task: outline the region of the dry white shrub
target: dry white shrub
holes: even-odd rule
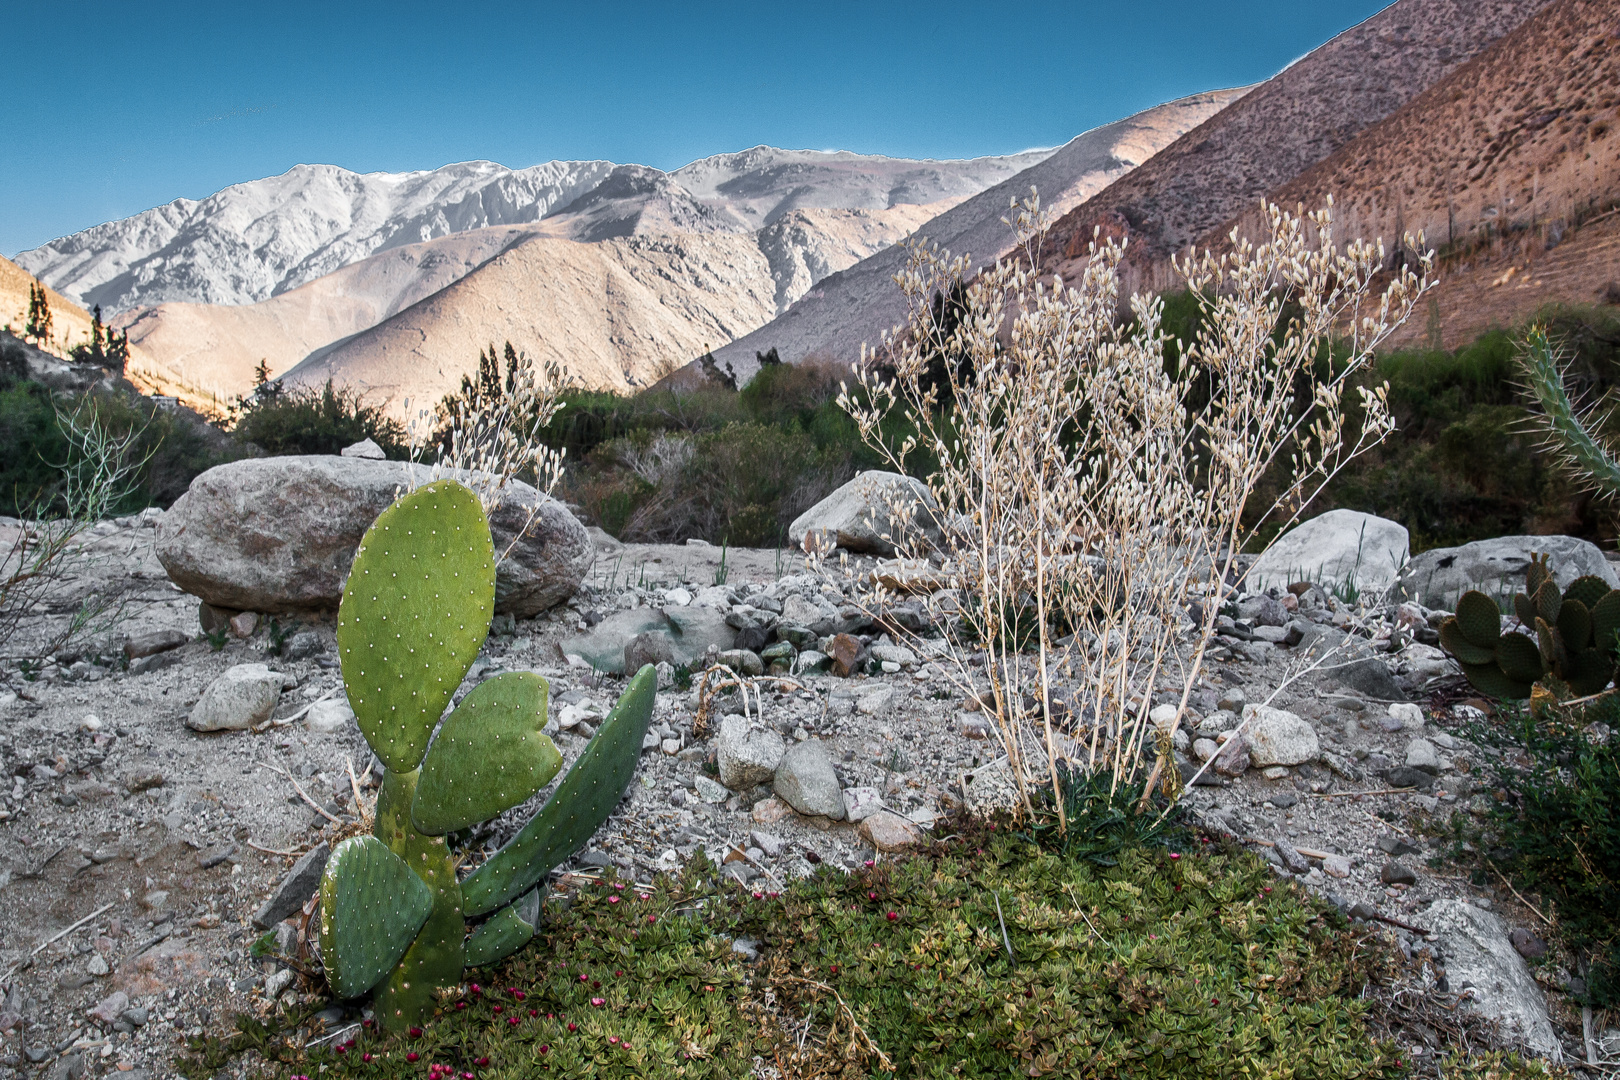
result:
[[[408,469],[406,491],[446,476],[454,476],[476,493],[487,515],[501,503],[507,484],[527,472],[533,473],[533,486],[544,495],[552,493],[563,476],[566,449],[544,445],[539,435],[565,404],[559,399],[571,380],[566,369],[548,362],[538,373],[531,358],[520,353],[509,357],[508,374],[496,392],[469,391],[446,399],[435,424],[433,414],[421,409],[407,424],[410,462],[418,463],[435,428],[446,433],[431,469]],[[524,535],[540,509],[538,501],[529,511],[529,520],[514,533],[513,544]],[[503,560],[510,549],[499,554]]]
[[[1132,296],[1129,321],[1120,319],[1119,244],[1095,242],[1079,280],[1042,279],[1037,259],[1045,223],[1034,198],[1013,207],[1017,250],[954,293],[970,264],[918,245],[898,281],[908,300],[911,318],[856,368],[859,391],[839,398],[865,438],[898,472],[913,449],[926,449],[940,464],[927,483],[939,505],[944,547],[936,553],[956,590],[959,617],[948,620],[952,681],[986,708],[1025,796],[1038,771],[1060,786],[1059,761],[1110,772],[1112,784],[1176,787],[1179,777],[1167,768],[1173,724],[1156,731],[1148,720],[1156,689],[1179,692],[1178,725],[1203,667],[1236,554],[1288,525],[1343,466],[1393,430],[1384,388],[1357,388],[1363,417],[1354,442],[1347,441],[1344,400],[1350,381],[1429,287],[1430,261],[1388,272],[1382,244],[1335,241],[1331,207],[1300,217],[1266,205],[1268,235],[1258,245],[1235,236],[1228,254],[1191,253],[1175,265],[1203,309],[1203,330],[1168,364],[1159,298]],[[927,556],[897,506],[889,522],[903,558]],[[912,434],[897,446],[881,437],[880,422],[897,415]],[[955,295],[957,318],[942,319],[934,297]],[[1281,475],[1280,491],[1261,507],[1256,493]],[[1373,286],[1381,270],[1391,276],[1382,291]]]

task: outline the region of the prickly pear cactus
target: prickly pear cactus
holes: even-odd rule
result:
[[[1540,687],[1557,697],[1586,696],[1601,691],[1613,678],[1620,645],[1620,590],[1613,590],[1598,576],[1581,576],[1560,594],[1546,557],[1533,558],[1526,574],[1527,591],[1513,597],[1513,610],[1521,625],[1535,633],[1500,632],[1500,613],[1495,599],[1474,590],[1460,597],[1455,615],[1440,627],[1441,646],[1458,661],[1469,681],[1486,696],[1522,701]]]
[[[405,495],[379,517],[358,549],[339,613],[337,636],[345,688],[363,735],[386,768],[376,807],[374,836],[348,839],[335,850],[322,881],[321,942],[332,991],[344,998],[374,991],[378,1020],[393,1030],[425,1021],[434,1007],[437,989],[458,984],[465,966],[494,963],[532,939],[542,899],[534,887],[551,867],[577,850],[606,818],[631,779],[652,710],[655,677],[650,666],[640,671],[600,732],[538,816],[550,838],[538,853],[527,843],[521,869],[468,880],[479,900],[474,915],[494,913],[468,937],[464,891],[446,835],[493,817],[539,793],[560,771],[562,756],[546,735],[547,685],[537,674],[515,673],[488,680],[472,690],[448,717],[443,716],[488,634],[494,605],[495,561],[487,519],[474,493],[452,481],[439,481]],[[536,829],[532,821],[513,843]]]

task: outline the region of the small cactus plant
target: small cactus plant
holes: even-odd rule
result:
[[[542,906],[537,886],[551,868],[577,850],[608,816],[628,785],[652,711],[656,675],[645,666],[543,809],[496,857],[461,883],[446,835],[501,814],[541,791],[560,772],[562,757],[545,734],[548,684],[533,672],[503,674],[478,685],[439,723],[489,631],[494,605],[495,559],[487,520],[475,494],[453,481],[438,481],[406,495],[381,514],[361,543],[340,605],[337,640],[346,691],[361,731],[385,769],[376,807],[374,835],[346,839],[334,849],[322,880],[319,934],[329,984],[341,998],[374,992],[378,1021],[396,1030],[426,1019],[438,989],[458,984],[466,967],[496,962],[530,941]],[[491,914],[468,938],[466,917]]]
[[[1537,684],[1556,691],[1554,697],[1583,696],[1601,691],[1614,676],[1616,659],[1620,654],[1620,593],[1596,575],[1578,578],[1560,594],[1545,555],[1533,559],[1526,573],[1527,592],[1514,595],[1513,610],[1522,625],[1535,631],[1534,637],[1518,632],[1500,633],[1500,614],[1495,600],[1474,590],[1460,597],[1455,615],[1440,627],[1440,643],[1457,660],[1471,683],[1486,696],[1512,700],[1528,698]]]

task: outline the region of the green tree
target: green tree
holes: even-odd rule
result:
[[[32,338],[37,345],[43,345],[49,342],[52,331],[53,317],[49,306],[47,294],[43,286],[31,283],[28,312],[25,327],[25,336]]]

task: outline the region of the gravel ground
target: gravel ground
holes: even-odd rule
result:
[[[183,722],[204,689],[230,665],[262,661],[285,676],[277,718],[290,717],[339,686],[330,618],[303,619],[305,657],[271,656],[268,628],[218,647],[199,636],[197,602],[172,587],[152,553],[153,529],[100,527],[93,568],[63,588],[66,597],[119,582],[135,590],[131,616],[104,645],[155,630],[181,630],[193,639],[140,674],[82,659],[0,687],[0,761],[11,785],[0,792],[0,1076],[162,1075],[184,1035],[228,1030],[236,1013],[266,1009],[269,995],[307,992],[274,961],[252,959],[253,915],[302,851],[356,829],[348,768],[370,786],[370,753],[354,727],[312,732],[298,719],[255,732],[196,733]],[[1534,918],[1507,890],[1479,889],[1426,861],[1441,850],[1424,828],[1485,807],[1477,782],[1486,754],[1462,740],[1454,710],[1397,720],[1384,704],[1334,683],[1307,675],[1271,701],[1309,721],[1338,770],[1319,763],[1229,777],[1187,795],[1207,827],[1280,845],[1255,848],[1347,908],[1360,904],[1416,927],[1434,899],[1461,896],[1496,911],[1512,926],[1536,930]],[[881,674],[803,676],[762,694],[763,718],[789,743],[815,737],[827,744],[842,787],[876,787],[888,808],[923,824],[963,803],[990,801],[1000,750],[923,642],[913,661]],[[673,687],[659,694],[653,723],[662,741],[645,751],[627,800],[569,870],[615,865],[644,881],[702,849],[756,888],[769,888],[820,863],[850,867],[877,856],[849,823],[799,817],[764,790],[719,794],[711,783],[713,741],[694,736],[694,693]],[[468,683],[504,670],[536,670],[551,680],[551,708],[558,747],[572,760],[587,741],[557,724],[613,705],[623,681],[568,665],[557,643],[615,609],[668,602],[673,588],[720,605],[757,589],[850,597],[869,562],[853,561],[835,585],[805,575],[802,560],[776,552],[603,544],[591,579],[569,606],[493,635]],[[1223,725],[1222,703],[1265,701],[1299,661],[1295,649],[1227,636],[1194,700],[1207,731]],[[1404,763],[1417,736],[1436,748],[1435,777],[1428,791],[1355,796],[1389,787],[1377,769]],[[1383,658],[1420,681],[1437,671],[1432,653],[1419,645]],[[530,812],[519,807],[472,840],[491,849]],[[1570,1020],[1562,994],[1552,994],[1555,1023]],[[42,633],[57,617],[41,613],[23,632]],[[1540,979],[1555,989],[1566,975],[1544,967]],[[713,588],[724,558],[725,589]]]

